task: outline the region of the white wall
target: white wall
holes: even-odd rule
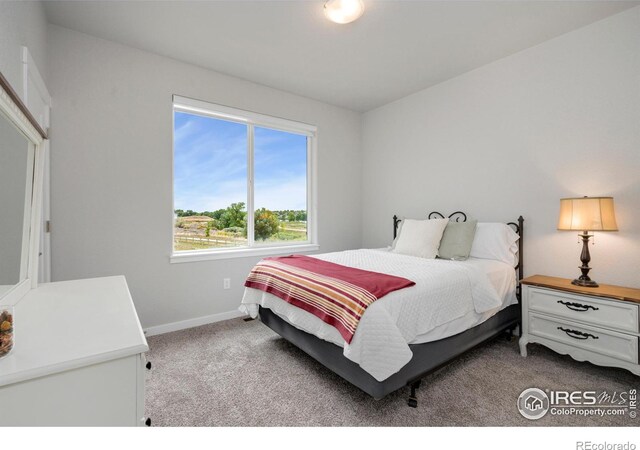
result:
[[[52,120],[52,213],[53,279],[60,280],[122,274],[126,276],[143,326],[148,327],[236,310],[241,298],[244,279],[259,257],[175,264],[169,263],[172,234],[172,94],[180,95],[318,125],[319,243],[323,252],[359,247],[361,243],[361,154],[361,118],[360,114],[213,72],[59,27],[49,26],[50,74],[49,88],[56,103]],[[231,278],[232,290],[222,290],[223,277]]]
[[[592,253],[592,278],[600,282],[640,287],[640,6],[624,12],[480,68],[365,114],[363,120],[363,242],[365,246],[378,246],[390,243],[392,230],[391,217],[394,213],[409,217],[424,217],[431,210],[446,212],[462,210],[483,221],[509,221],[523,215],[525,219],[525,270],[527,275],[542,274],[574,278],[578,273],[580,247],[576,233],[555,231],[560,197],[610,195],[615,198],[619,233],[597,233]]]
[[[28,1],[0,1],[0,70],[16,92],[21,96],[23,95],[22,60],[22,46],[28,47],[46,83],[48,74],[46,49],[47,45],[47,24],[43,7],[40,2]]]

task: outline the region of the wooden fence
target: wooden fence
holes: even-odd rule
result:
[[[241,237],[236,237],[219,233],[209,237],[189,234],[181,234],[174,234],[174,240],[187,243],[191,242],[195,242],[212,246],[236,246],[240,244],[246,243],[246,239]]]

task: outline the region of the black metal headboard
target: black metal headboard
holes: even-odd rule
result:
[[[520,280],[524,279],[523,262],[523,254],[524,220],[523,216],[519,216],[517,223],[513,222],[508,222],[507,225],[512,226],[520,238],[518,241],[518,264],[515,268],[517,274],[518,284],[516,292],[519,301],[521,298],[521,291]],[[449,219],[458,222],[466,222],[467,216],[463,211],[456,211],[448,216]],[[394,240],[397,236],[398,226],[402,219],[399,219],[395,214],[393,217],[393,232]],[[434,211],[428,214],[428,219],[432,219],[437,217],[444,218],[446,217],[439,212]]]

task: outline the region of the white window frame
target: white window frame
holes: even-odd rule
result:
[[[175,152],[174,141],[172,141],[172,196],[171,225],[172,233],[170,259],[171,264],[196,261],[285,254],[318,250],[317,229],[317,174],[316,170],[317,146],[317,127],[312,125],[202,101],[174,95],[172,113],[172,136],[175,129],[174,117],[176,111],[200,115],[240,123],[247,125],[247,217],[252,217],[255,212],[254,201],[253,131],[256,126],[307,136],[307,241],[291,243],[281,242],[270,244],[256,244],[254,236],[254,221],[247,220],[247,245],[242,247],[183,251],[174,251],[175,227],[174,221],[175,209]]]

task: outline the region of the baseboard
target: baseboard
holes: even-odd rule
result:
[[[199,317],[171,323],[150,327],[144,329],[145,336],[152,336],[190,328],[244,316],[245,314],[237,310],[222,313]]]

